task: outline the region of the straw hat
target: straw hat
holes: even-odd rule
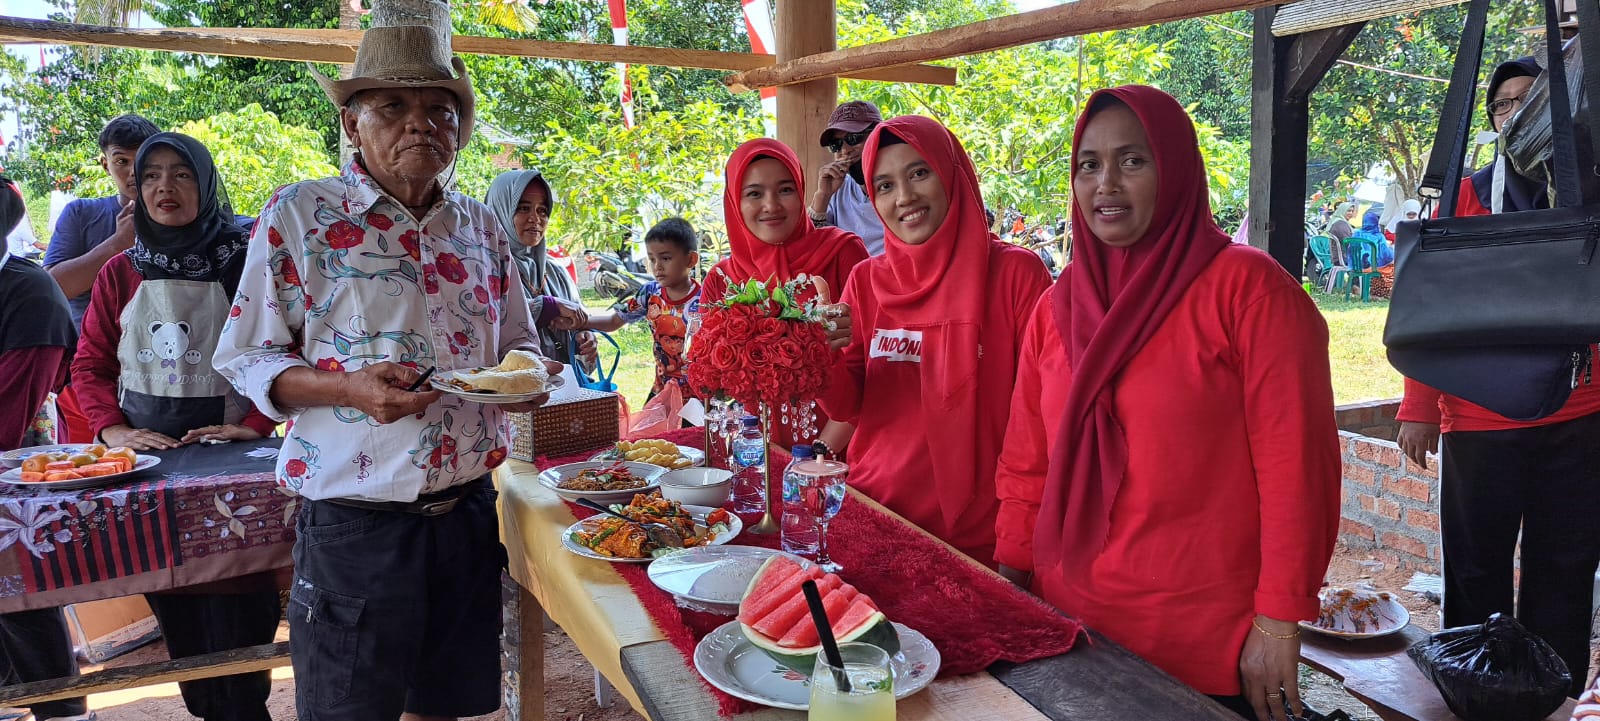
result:
[[[432,27],[424,26],[373,27],[366,31],[359,45],[351,79],[333,80],[311,68],[312,76],[336,106],[342,107],[359,91],[381,88],[443,88],[455,94],[460,104],[460,139],[458,145],[464,146],[470,138],[474,123],[475,105],[473,89],[465,67],[460,58],[452,55],[449,42]]]

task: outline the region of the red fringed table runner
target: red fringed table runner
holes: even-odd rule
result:
[[[905,624],[927,636],[941,654],[940,677],[975,673],[1000,660],[1018,663],[1063,654],[1071,648],[1082,626],[1042,601],[994,575],[977,568],[959,554],[892,517],[848,499],[829,527],[829,546],[833,559],[844,567],[841,578],[872,598],[889,619]],[[731,618],[679,608],[670,594],[656,587],[647,576],[645,564],[618,564],[613,568],[625,579],[659,628],[692,668],[695,645],[707,634]],[[756,706],[710,687],[724,717],[752,709]],[[702,447],[703,429],[681,429],[661,436],[680,445]],[[741,533],[732,543],[777,549],[779,537]],[[595,449],[570,457],[537,459],[540,468],[587,460]],[[788,455],[774,449],[770,460],[780,468],[789,462]],[[576,518],[586,518],[594,512],[568,503]],[[760,517],[742,517],[748,528]],[[775,487],[781,473],[773,472]]]

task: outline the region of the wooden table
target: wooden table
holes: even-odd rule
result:
[[[704,721],[717,718],[717,703],[683,655],[664,638],[625,581],[608,564],[580,558],[561,549],[559,533],[576,520],[563,502],[537,481],[537,467],[513,460],[496,475],[501,491],[502,532],[511,561],[511,574],[522,587],[517,615],[524,629],[538,629],[537,611],[543,609],[567,632],[579,649],[636,710],[656,721]],[[989,672],[936,680],[925,690],[898,703],[898,717],[903,721],[969,721],[973,719],[1003,719],[1010,721],[1136,719],[1143,721],[1238,721],[1238,717],[1102,636],[1092,633],[1068,654],[1018,665],[996,664]],[[542,647],[538,634],[524,631],[513,665],[519,669],[519,703],[512,713],[522,721],[542,720]],[[805,712],[765,708],[736,716],[736,721],[800,721]],[[857,493],[850,502],[877,505]]]
[[[1304,663],[1340,681],[1351,695],[1366,705],[1385,721],[1461,721],[1447,706],[1435,687],[1421,672],[1406,654],[1406,649],[1430,634],[1412,624],[1396,634],[1372,639],[1346,640],[1313,633],[1303,634],[1301,656]],[[1562,707],[1548,716],[1545,721],[1570,721],[1575,702],[1569,699]]]

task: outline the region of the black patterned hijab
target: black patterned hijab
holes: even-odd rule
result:
[[[166,279],[224,282],[238,277],[248,242],[248,233],[237,224],[225,190],[208,149],[196,139],[180,133],[164,132],[150,137],[141,147],[135,159],[135,175],[142,188],[137,195],[134,217],[136,236],[134,245],[128,252],[136,270],[147,280]],[[143,179],[149,157],[155,149],[170,148],[192,169],[199,187],[200,212],[190,224],[179,227],[162,225],[151,219],[142,194]]]

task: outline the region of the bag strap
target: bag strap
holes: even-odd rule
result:
[[[1593,159],[1594,165],[1588,170],[1600,177],[1600,116],[1595,115],[1600,109],[1600,39],[1595,38],[1592,31],[1590,39],[1595,42],[1585,43],[1580,39],[1580,56],[1582,60],[1585,103],[1590,110],[1589,132],[1591,144],[1591,151],[1597,156]],[[1591,28],[1600,28],[1600,0],[1577,0],[1576,4],[1580,26],[1585,25]]]
[[[607,333],[602,331],[592,331],[597,335],[611,344],[616,352],[614,356],[610,369],[598,378],[599,382],[606,384],[610,384],[617,371],[622,353],[620,346],[614,338]],[[595,370],[599,373],[599,367]]]
[[[1475,104],[1476,85],[1481,63],[1487,19],[1489,0],[1471,0],[1468,12],[1433,147],[1418,193],[1429,202],[1438,201],[1446,216],[1454,215],[1468,136],[1473,122],[1470,111]]]
[[[1553,141],[1552,168],[1552,180],[1556,190],[1556,207],[1577,207],[1582,204],[1572,120],[1570,92],[1567,79],[1559,25],[1559,11],[1554,0],[1544,0],[1546,20],[1546,72],[1550,99],[1549,108]],[[1586,4],[1594,0],[1579,0],[1579,4]]]
[[[591,331],[596,335],[606,339],[616,351],[609,371],[603,371],[597,366],[596,371],[597,379],[591,380],[586,372],[584,372],[577,356],[576,342],[569,344],[568,351],[568,365],[572,368],[580,386],[586,388],[593,388],[602,387],[610,383],[616,373],[622,352],[617,341],[608,334],[601,331]]]

